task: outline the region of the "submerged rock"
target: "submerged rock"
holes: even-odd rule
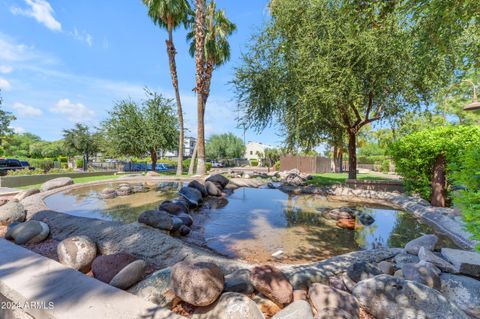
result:
[[[287,304],[291,302],[293,297],[293,288],[288,279],[280,270],[272,266],[267,265],[263,266],[259,266],[255,267],[251,270],[251,277],[252,283],[256,290],[260,292],[270,299],[276,303],[280,305]]]
[[[60,177],[48,181],[43,184],[40,188],[40,192],[45,192],[54,189],[74,184],[73,180],[69,177]]]
[[[264,319],[264,316],[255,303],[248,297],[242,294],[232,292],[228,292],[223,294],[216,303],[208,307],[202,307],[196,308],[192,319]]]
[[[59,262],[66,266],[85,273],[89,272],[91,266],[96,256],[97,250],[96,245],[89,237],[85,236],[73,236],[75,237],[70,237],[60,242],[57,247],[57,253],[59,260]]]
[[[424,247],[426,250],[433,251],[438,241],[438,237],[435,235],[430,234],[428,235],[424,235],[409,242],[405,245],[405,251],[410,254],[414,255],[418,255],[418,253],[421,247]]]
[[[162,210],[168,212],[169,214],[176,215],[183,213],[187,214],[188,212],[188,207],[183,203],[178,201],[174,201],[166,200],[161,203],[158,210]]]
[[[117,196],[117,192],[112,188],[105,188],[101,193],[101,197],[104,199],[111,199],[116,197]]]
[[[336,226],[341,228],[353,230],[356,228],[356,223],[355,219],[351,218],[347,219],[338,219],[336,222]]]
[[[345,207],[343,208],[337,208],[325,211],[321,214],[326,218],[335,220],[344,219],[354,219],[355,214],[356,210],[349,208]]]
[[[16,201],[10,201],[4,205],[0,206],[0,225],[4,225],[6,226],[14,222],[21,222],[25,221],[26,215],[26,211],[23,205],[20,203]]]
[[[213,196],[220,196],[222,195],[222,191],[212,182],[208,181],[206,181],[205,185],[208,195]]]

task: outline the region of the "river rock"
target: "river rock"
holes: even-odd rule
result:
[[[405,251],[410,254],[414,255],[418,255],[418,253],[421,247],[425,247],[426,250],[433,251],[438,241],[438,237],[435,235],[430,234],[428,235],[424,235],[409,242],[405,245]]]
[[[441,270],[446,272],[455,273],[455,267],[450,263],[444,259],[438,256],[432,252],[428,250],[423,247],[421,247],[419,251],[418,256],[421,260],[428,262],[436,266]]]
[[[354,214],[352,209],[348,208],[336,208],[334,209],[328,210],[322,213],[322,215],[326,218],[335,220],[344,219],[354,219]]]
[[[146,267],[146,263],[142,260],[137,260],[125,266],[120,272],[118,272],[112,279],[109,284],[117,288],[122,289],[127,289],[137,283],[143,278],[145,271]]]
[[[119,196],[127,196],[131,194],[132,192],[132,187],[128,185],[122,185],[116,190],[116,194]]]
[[[49,227],[46,223],[34,220],[30,220],[19,224],[14,227],[9,235],[14,239],[16,244],[20,245],[29,244],[35,244],[40,242],[44,240],[48,237],[49,233]]]
[[[395,271],[393,275],[394,277],[403,278],[404,278],[403,273],[404,272],[400,269],[396,271]]]
[[[141,214],[138,218],[138,222],[158,229],[170,231],[174,228],[174,222],[171,215],[164,211],[156,210],[147,210]]]
[[[176,297],[170,286],[171,268],[169,267],[157,271],[152,274],[145,279],[141,281],[127,291],[131,293],[143,298],[148,301],[157,304],[162,307],[170,307],[173,301]]]
[[[402,268],[402,272],[404,279],[418,282],[432,288],[439,290],[440,288],[440,279],[437,273],[430,268],[425,265],[419,264],[405,264]]]
[[[206,181],[209,181],[216,184],[220,185],[221,189],[223,190],[229,182],[229,179],[224,176],[220,174],[214,174],[216,175],[212,175],[207,178]]]
[[[224,275],[221,269],[213,263],[201,262],[194,263],[184,262],[180,262],[173,266],[171,278],[172,289],[179,298],[186,302],[196,306],[208,306],[217,300],[224,288]]]
[[[356,222],[354,218],[351,218],[347,219],[338,219],[336,222],[336,226],[342,228],[347,229],[354,230],[356,226]]]
[[[39,189],[28,189],[30,190],[25,190],[20,192],[13,197],[13,200],[19,201],[19,202],[28,197],[34,195],[41,192],[40,191]]]
[[[250,294],[254,292],[254,288],[250,278],[251,272],[247,269],[240,269],[230,274],[225,276],[225,280],[224,289],[225,292],[233,292],[246,294]]]
[[[359,220],[362,225],[368,226],[374,223],[375,221],[375,219],[370,215],[366,213],[363,212],[359,214],[358,217]]]
[[[394,272],[394,267],[393,263],[392,263],[388,261],[382,261],[378,263],[377,266],[384,274],[392,275]]]
[[[307,290],[303,289],[297,289],[293,290],[293,301],[302,300],[306,301],[307,299],[308,301],[308,294]]]
[[[131,185],[131,189],[132,193],[142,193],[148,191],[148,188],[144,186],[145,185],[138,183],[140,184],[135,184]]]
[[[200,205],[202,201],[202,196],[201,192],[194,188],[190,187],[182,187],[179,192],[180,195],[186,199],[191,207],[196,207]]]
[[[95,259],[92,264],[92,271],[95,278],[101,281],[106,283],[110,283],[115,276],[124,268],[128,265],[136,260],[136,258],[128,253],[121,252],[116,254],[100,256]]]
[[[40,192],[45,192],[54,189],[74,184],[73,180],[69,177],[60,177],[48,181],[43,184],[40,188]]]
[[[299,319],[313,319],[313,314],[309,303],[303,300],[296,300],[285,308],[272,317],[272,319],[294,319],[292,318]]]
[[[186,236],[191,233],[191,228],[185,225],[184,225],[180,226],[180,227],[178,231],[181,236]]]
[[[342,277],[336,276],[332,276],[328,277],[328,284],[329,286],[339,290],[348,291],[350,291],[349,290]],[[357,283],[353,283],[352,288],[355,284]]]
[[[264,315],[269,318],[276,314],[277,313],[281,310],[280,306],[264,296],[263,294],[259,293],[250,298],[255,302],[257,306]]]
[[[2,225],[6,226],[14,222],[21,222],[25,221],[26,215],[26,211],[23,205],[20,203],[16,201],[10,201],[4,205],[0,206],[0,225]]]
[[[206,190],[208,194],[208,195],[213,196],[221,196],[222,194],[222,192],[213,182],[207,181],[205,183]]]
[[[192,319],[264,319],[264,316],[255,303],[248,297],[242,294],[231,292],[226,292],[220,297],[216,303],[208,307],[202,307],[196,308]]]
[[[199,190],[203,197],[209,196],[208,195],[206,188],[203,184],[196,180],[192,180],[187,186]]]
[[[397,254],[394,258],[396,268],[401,269],[405,263],[406,264],[412,263],[415,264],[417,263],[421,260],[417,256],[405,253],[399,253],[401,254]]]
[[[7,226],[7,229],[4,237],[9,240],[13,239],[12,234],[13,231],[16,226],[21,224],[21,222],[17,222],[19,221],[11,223]]]
[[[162,210],[168,212],[169,214],[176,215],[183,213],[187,214],[188,212],[188,208],[183,202],[166,200],[161,203],[158,210]]]
[[[364,308],[372,315],[376,318],[413,318],[417,319],[444,318],[467,319],[468,317],[454,304],[450,302],[436,290],[416,282],[403,279],[387,275],[381,275],[361,281],[353,288],[353,295]]]
[[[318,318],[337,318],[354,319],[359,318],[359,305],[353,296],[346,292],[318,283],[316,283],[309,287],[309,295],[310,301],[321,317]]]
[[[178,216],[172,216],[171,221],[172,219],[172,231],[177,231],[181,228],[180,227],[184,226],[184,223],[182,219],[177,217]]]
[[[111,199],[116,197],[117,195],[117,193],[115,189],[111,188],[104,188],[101,193],[101,197],[104,199]]]
[[[446,248],[442,248],[441,253],[448,261],[452,263],[455,268],[456,272],[467,275],[475,277],[480,277],[480,253],[455,249]]]
[[[276,303],[280,305],[289,304],[292,300],[293,294],[293,290],[292,286],[285,275],[278,269],[272,266],[267,265],[263,266],[259,266],[255,267],[251,270],[251,278],[254,288]]]
[[[65,239],[59,243],[57,247],[57,251],[59,262],[66,266],[85,273],[89,272],[91,266],[96,256],[97,251],[96,244],[89,237],[85,236],[74,236]]]
[[[350,265],[347,269],[347,273],[348,277],[352,279],[355,282],[359,282],[359,281],[374,277],[374,276],[379,275],[383,273],[379,268],[372,264],[365,261],[357,261]]]
[[[306,179],[299,175],[294,173],[290,173],[284,180],[286,184],[293,186],[302,186],[306,184]]]
[[[144,175],[147,177],[157,177],[161,176],[161,174],[155,171],[149,171]]]
[[[175,217],[181,220],[183,224],[189,227],[193,224],[193,219],[189,214],[181,213],[175,216]]]
[[[467,314],[474,318],[480,318],[480,281],[474,279],[469,277],[444,273],[440,275],[441,285],[441,293],[449,300],[454,303]]]

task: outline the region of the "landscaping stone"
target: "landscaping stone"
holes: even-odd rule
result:
[[[313,314],[309,303],[304,300],[296,300],[285,308],[272,317],[272,319],[313,319]]]
[[[45,192],[54,189],[74,184],[73,180],[69,177],[60,177],[48,181],[42,184],[40,188],[40,192]]]
[[[381,262],[377,264],[377,266],[384,274],[391,275],[394,273],[394,267],[393,263],[386,261],[381,261]]]
[[[428,235],[424,235],[409,242],[405,245],[405,251],[410,254],[414,255],[418,255],[418,253],[421,247],[424,247],[426,250],[433,251],[438,241],[438,237],[435,235],[430,234]]]
[[[142,193],[148,191],[148,187],[147,189],[143,184],[133,184],[135,185],[131,185],[131,191],[134,193]]]
[[[347,219],[338,219],[336,222],[336,226],[342,228],[347,229],[354,230],[356,226],[356,222],[354,218],[351,218]]]
[[[222,194],[222,192],[213,182],[207,181],[205,183],[206,190],[208,194],[208,195],[213,196],[221,196]]]
[[[213,197],[208,197],[205,202],[203,206],[204,207],[208,209],[220,209],[224,207],[229,203],[228,199],[222,196],[215,196]]]
[[[263,266],[259,266],[255,267],[251,270],[251,278],[253,285],[255,289],[263,294],[268,298],[280,305],[289,304],[292,300],[293,294],[293,290],[292,286],[285,275],[278,269],[272,266],[267,265]]]
[[[179,192],[179,194],[187,200],[190,206],[195,207],[199,206],[201,204],[202,200],[202,194],[197,189],[190,187],[182,187]]]
[[[456,272],[467,275],[480,278],[480,253],[455,249],[447,248],[442,248],[441,253],[448,261],[452,263],[455,268]]]
[[[164,211],[156,210],[147,210],[141,214],[138,218],[138,222],[158,229],[171,231],[174,227],[174,222],[171,215]]]
[[[441,285],[441,293],[449,300],[454,303],[468,315],[474,318],[480,318],[480,281],[474,279],[469,277],[444,273],[440,275]]]
[[[189,227],[193,224],[193,219],[189,214],[181,213],[175,216],[176,217],[181,220],[182,220],[183,224]]]
[[[131,194],[132,192],[132,187],[128,185],[122,185],[116,190],[116,194],[119,196],[127,196]]]
[[[73,236],[75,237],[70,237],[60,242],[57,247],[57,253],[59,260],[59,262],[66,266],[85,273],[89,272],[91,266],[96,256],[97,250],[96,245],[89,237],[85,236]]]
[[[192,180],[187,186],[199,190],[203,197],[209,196],[208,195],[205,185],[196,180]]]
[[[359,305],[353,296],[348,293],[319,283],[314,283],[309,289],[309,297],[311,303],[319,315],[324,315],[321,318],[349,318],[354,319],[359,318]],[[329,316],[324,316],[327,312]]]
[[[125,266],[120,272],[118,272],[112,279],[109,284],[117,288],[122,289],[127,289],[129,288],[138,282],[143,278],[145,272],[146,266],[145,262],[142,260],[137,260]]]
[[[438,318],[446,318],[465,319],[469,318],[454,304],[450,302],[436,290],[416,282],[402,279],[387,275],[380,275],[372,278],[361,281],[353,288],[353,295],[364,308],[372,315],[376,318],[413,318],[417,319]]]
[[[28,197],[34,195],[41,192],[40,191],[39,189],[28,189],[30,190],[25,190],[20,192],[13,197],[13,200],[19,201],[19,202]]]
[[[48,237],[49,233],[49,228],[46,223],[34,220],[30,220],[23,223],[21,223],[15,226],[8,235],[14,239],[15,243],[19,245],[30,244],[35,244],[40,242],[44,240]]]
[[[101,193],[101,197],[104,199],[111,199],[117,197],[117,193],[115,189],[111,188],[105,188]]]
[[[256,304],[257,306],[264,315],[268,318],[270,318],[281,310],[281,307],[269,299],[267,298],[262,294],[257,294],[251,298]]]
[[[220,297],[216,303],[208,307],[196,308],[194,313],[191,319],[264,319],[264,316],[255,303],[248,297],[242,294],[231,292],[226,292]]]
[[[437,273],[430,268],[425,265],[419,264],[405,264],[402,268],[402,272],[404,279],[418,282],[432,288],[439,290],[440,288],[440,279]]]
[[[162,307],[170,307],[173,301],[176,297],[170,286],[171,270],[172,272],[171,266],[166,268],[162,269],[155,272],[128,290],[131,293],[143,298],[148,301],[155,303]]]
[[[331,276],[333,277],[328,277],[328,284],[329,286],[339,290],[347,291],[349,290],[347,286],[343,280],[343,278],[335,276]],[[355,286],[355,283],[354,284]]]
[[[181,236],[188,236],[186,235],[190,234],[191,230],[188,226],[183,225],[178,229],[180,230],[178,230]]]
[[[250,294],[254,292],[254,288],[250,278],[251,272],[247,269],[239,269],[230,274],[225,276],[224,291],[229,292],[233,292],[246,294]]]
[[[128,265],[136,260],[136,258],[129,254],[121,252],[116,254],[102,256],[96,257],[92,264],[92,272],[95,278],[101,281],[106,283],[110,283],[115,276],[124,268]]]
[[[216,175],[209,176],[206,180],[216,184],[219,184],[222,190],[223,189],[224,189],[229,182],[228,178],[227,178],[220,174],[216,174]]]
[[[404,264],[408,264],[412,263],[415,264],[419,262],[421,260],[417,256],[405,253],[401,253],[399,254],[398,254],[394,257],[395,265],[397,269],[401,269],[402,268]]]
[[[10,201],[4,205],[0,206],[0,225],[8,226],[10,223],[17,222],[21,222],[25,221],[26,215],[26,211],[23,205],[20,203],[16,201]]]
[[[307,290],[301,289],[295,289],[297,290],[293,290],[293,301],[301,300],[305,300],[304,301],[308,300],[308,294]]]
[[[6,231],[4,237],[9,240],[13,239],[12,234],[13,230],[17,225],[21,224],[21,222],[17,222],[19,221],[11,223],[6,227]]]
[[[328,210],[322,213],[322,214],[325,218],[337,220],[342,219],[354,219],[355,213],[354,215],[354,210],[350,208],[337,208],[329,210]]]
[[[201,262],[194,263],[184,262],[180,262],[173,266],[171,278],[172,289],[179,298],[186,302],[196,306],[207,306],[215,302],[222,292],[224,288],[224,275],[221,269],[213,263]]]
[[[162,175],[155,171],[149,171],[144,175],[147,177],[158,177]]]
[[[295,173],[290,173],[284,180],[285,183],[292,186],[301,186],[305,185],[306,179],[305,179],[301,176]]]
[[[169,214],[176,215],[183,213],[188,214],[188,210],[187,206],[183,203],[178,201],[173,201],[167,200],[163,202],[159,205],[159,210],[162,210],[168,212]]]
[[[444,259],[438,256],[432,252],[428,250],[423,247],[421,247],[419,251],[418,256],[421,260],[428,262],[436,266],[437,267],[441,270],[446,272],[455,273],[456,271],[454,266],[450,263]]]
[[[396,277],[400,278],[404,278],[403,273],[404,272],[400,269],[396,271],[395,272],[393,276]]]
[[[355,282],[359,282],[359,281],[374,277],[374,276],[379,275],[383,273],[379,268],[372,264],[364,261],[359,261],[355,262],[347,268],[347,273],[348,277],[352,279]]]
[[[178,216],[173,216],[171,217],[172,225],[172,231],[176,231],[179,230],[181,226],[184,226],[184,223],[182,219],[177,217]]]

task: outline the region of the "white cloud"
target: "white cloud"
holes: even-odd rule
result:
[[[43,111],[38,108],[28,105],[17,102],[12,105],[13,109],[17,112],[19,116],[28,117],[33,117],[42,115]]]
[[[5,90],[9,90],[11,87],[11,85],[9,81],[5,79],[1,78],[0,79],[0,89]]]
[[[76,104],[72,102],[68,99],[60,99],[54,106],[49,109],[51,113],[59,114],[67,116],[68,120],[74,123],[87,122],[95,117],[95,112],[84,105],[80,103],[76,103]]]
[[[19,134],[25,133],[27,131],[24,128],[20,127],[18,127],[10,126],[10,129],[12,129],[14,133]]]
[[[0,62],[4,63],[9,62],[7,63],[11,65],[17,69],[16,64],[20,63],[31,62],[37,65],[42,64],[46,64],[50,65],[59,63],[56,58],[46,53],[37,51],[33,46],[28,46],[22,43],[18,42],[10,36],[0,32]],[[6,66],[7,71],[10,67]]]
[[[84,31],[79,32],[77,28],[74,28],[73,32],[70,33],[70,35],[74,37],[76,39],[87,44],[90,47],[92,47],[93,43],[93,39],[92,35]]]
[[[10,66],[4,65],[0,65],[0,73],[7,74],[13,71],[13,68]]]
[[[13,14],[17,15],[21,15],[34,18],[38,22],[42,24],[49,29],[53,31],[62,31],[61,23],[53,17],[54,10],[51,6],[48,1],[44,0],[24,0],[29,7],[24,9],[16,7],[11,7],[10,9]]]

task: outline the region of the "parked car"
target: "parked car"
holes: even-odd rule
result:
[[[25,168],[28,168],[30,170],[35,170],[35,167],[33,167],[30,165],[28,161],[20,161],[21,165]]]
[[[0,161],[0,175],[3,176],[7,175],[8,171],[13,171],[25,169],[25,168],[18,159],[9,159],[1,158]]]
[[[212,168],[223,168],[224,166],[225,165],[221,162],[213,161],[210,163],[212,164]]]

